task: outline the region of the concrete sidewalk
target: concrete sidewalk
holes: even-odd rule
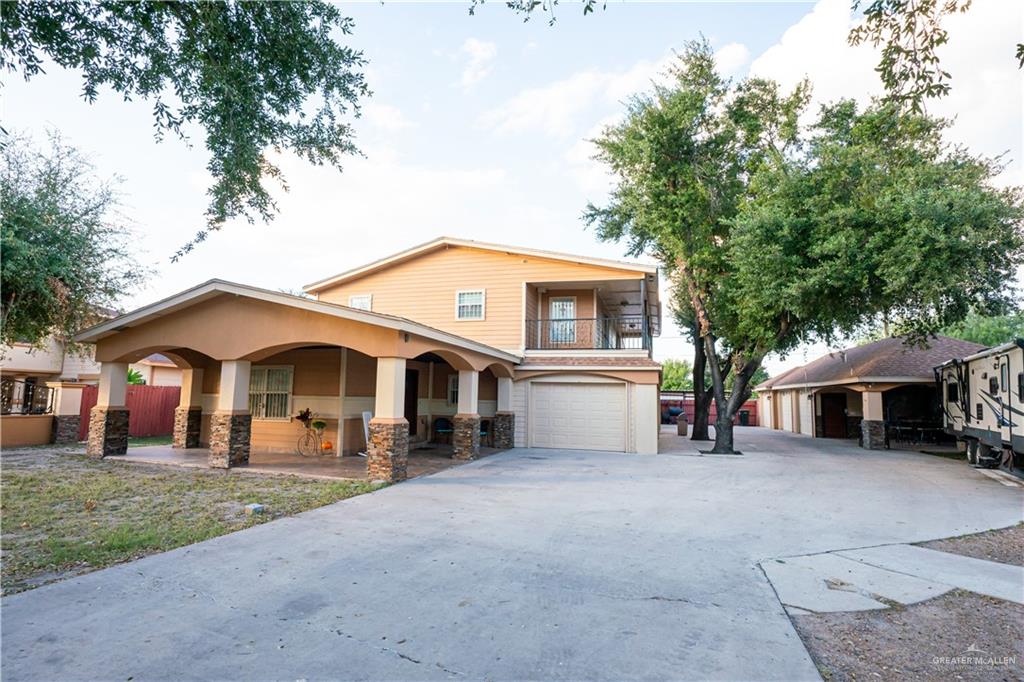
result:
[[[5,680],[294,679],[740,679],[818,679],[817,672],[758,563],[767,558],[946,537],[1021,521],[1021,494],[951,460],[905,453],[880,453],[752,428],[738,431],[739,446],[751,454],[732,458],[649,456],[558,450],[515,450],[279,521],[3,599],[2,671]]]

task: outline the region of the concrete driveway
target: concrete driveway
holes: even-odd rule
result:
[[[1022,520],[1022,495],[959,462],[920,454],[864,451],[850,445],[751,428],[738,431],[743,457],[698,457],[686,441],[665,440],[678,454],[643,456],[591,452],[518,449],[294,517],[3,599],[2,671],[5,680],[297,679],[816,679],[818,674],[757,562],[766,558],[936,538],[1009,525]]]

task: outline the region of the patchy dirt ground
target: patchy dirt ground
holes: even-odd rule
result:
[[[1024,523],[1009,528],[921,543],[918,545],[927,548],[987,560],[1020,566],[1024,566]]]
[[[1024,680],[1024,606],[964,591],[957,590],[930,600],[912,605],[872,611],[800,615],[792,616],[792,620],[824,679],[831,681],[847,681],[871,679],[892,680]],[[1024,524],[1010,528],[922,543],[921,547],[1016,565],[1024,565]]]
[[[791,618],[825,681],[841,682],[870,679],[943,681],[950,680],[1024,680],[1024,606],[963,591],[954,591],[936,598],[910,606],[871,611],[800,615]]]
[[[314,480],[199,469],[191,469],[91,459],[67,449],[40,447],[0,453],[0,592],[8,594],[157,552],[164,551],[307,510],[373,490],[376,486],[365,482]],[[266,505],[264,514],[248,515],[244,507],[251,502]]]

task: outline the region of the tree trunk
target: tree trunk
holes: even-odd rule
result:
[[[707,357],[702,341],[698,335],[697,327],[695,323],[694,345],[695,353],[693,367],[693,383],[695,408],[691,440],[700,441],[710,441],[708,422],[712,392],[706,388],[705,378]]]
[[[750,380],[760,366],[761,358],[757,357],[749,359],[740,370],[736,372],[732,392],[727,399],[724,393],[724,378],[721,372],[717,372],[718,380],[714,367],[712,371],[712,378],[716,381],[715,394],[717,412],[715,430],[715,442],[711,452],[721,454],[736,454],[734,447],[733,420],[741,407],[751,394]],[[722,391],[718,387],[719,380],[722,385]]]

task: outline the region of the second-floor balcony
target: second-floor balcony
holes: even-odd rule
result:
[[[650,320],[641,315],[614,317],[558,319],[526,320],[526,350],[651,350],[651,329]]]

